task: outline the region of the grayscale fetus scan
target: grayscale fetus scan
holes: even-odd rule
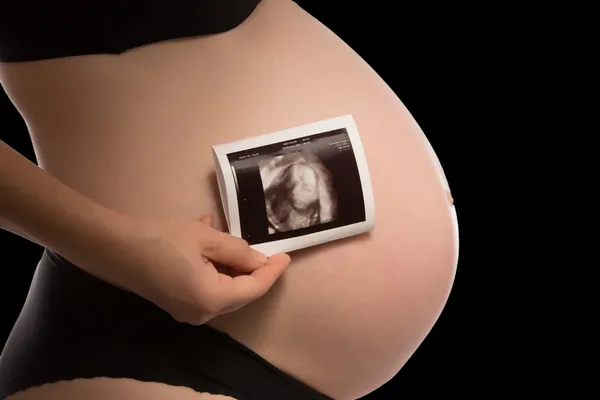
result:
[[[278,156],[261,161],[258,166],[265,196],[265,201],[268,223],[268,232],[271,234],[305,228],[335,220],[337,211],[337,197],[333,187],[332,177],[330,172],[316,155],[305,151],[299,151]]]

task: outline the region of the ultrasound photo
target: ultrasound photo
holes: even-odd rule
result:
[[[333,186],[331,173],[316,155],[303,151],[293,152],[260,161],[258,165],[264,193],[266,212],[269,225],[268,230],[269,234],[305,228],[319,224],[333,221],[336,217],[337,205],[337,197]]]
[[[366,221],[366,213],[360,175],[350,138],[345,128],[340,128],[227,154],[236,189],[241,236],[252,245],[286,239]]]

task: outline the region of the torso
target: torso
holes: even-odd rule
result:
[[[193,218],[212,212],[221,228],[225,226],[214,174],[210,146],[351,113],[358,127],[369,164],[378,219],[372,233],[292,253],[292,266],[267,295],[247,307],[212,321],[211,325],[226,332],[281,369],[337,400],[358,398],[382,385],[400,370],[435,323],[449,295],[457,261],[458,236],[454,210],[447,198],[447,185],[438,162],[420,128],[393,92],[361,58],[325,27],[289,0],[264,0],[241,26],[223,34],[152,44],[117,56],[99,55],[0,65],[0,81],[28,124],[40,166],[85,195],[116,210],[143,216],[183,216]],[[130,382],[139,390],[154,384]],[[172,387],[173,396],[185,389]]]

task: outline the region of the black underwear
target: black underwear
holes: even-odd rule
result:
[[[165,312],[147,300],[108,284],[86,273],[58,255],[47,250],[38,265],[27,299],[0,358],[0,399],[30,387],[67,380],[98,377],[125,378],[191,388],[197,391],[230,396],[239,400],[289,400],[330,399],[273,366],[258,355],[229,336],[208,326],[193,326],[175,321]]]
[[[221,33],[232,29],[243,23],[253,12],[261,0],[132,0],[124,1],[102,0],[89,0],[82,2],[65,2],[60,0],[50,2],[46,1],[22,2],[17,1],[3,2],[0,14],[0,62],[16,62],[95,54],[119,54],[137,47],[167,40]],[[298,4],[302,0],[294,0]]]
[[[28,2],[3,2],[0,14],[0,61],[8,62],[27,61],[70,56],[96,54],[119,54],[133,48],[152,43],[172,39],[220,33],[234,28],[242,23],[257,6],[260,0],[132,0],[125,1],[101,0],[90,0],[82,2],[67,2],[59,0],[51,2],[46,1]]]

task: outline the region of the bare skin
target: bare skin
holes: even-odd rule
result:
[[[291,265],[267,295],[245,307],[210,322],[286,372],[337,400],[355,399],[375,390],[398,372],[428,334],[446,303],[455,275],[458,253],[458,229],[453,203],[443,172],[421,129],[397,97],[375,72],[335,35],[289,0],[264,0],[240,27],[219,35],[170,41],[134,49],[120,56],[99,55],[0,65],[0,81],[27,123],[40,165],[70,187],[119,212],[147,217],[193,218],[212,212],[217,228],[225,227],[214,175],[210,146],[347,114],[354,115],[367,156],[376,200],[377,223],[372,233],[293,253]],[[165,384],[99,378],[44,385],[12,396],[11,400],[84,398],[89,399],[224,399]]]
[[[21,400],[79,400],[138,399],[167,400],[230,400],[234,398],[228,396],[216,395],[208,393],[199,393],[191,389],[180,387],[175,388],[161,383],[141,383],[128,379],[93,378],[95,379],[76,379],[72,381],[64,381],[53,384],[48,384],[26,390],[8,398],[10,400],[16,399]]]

